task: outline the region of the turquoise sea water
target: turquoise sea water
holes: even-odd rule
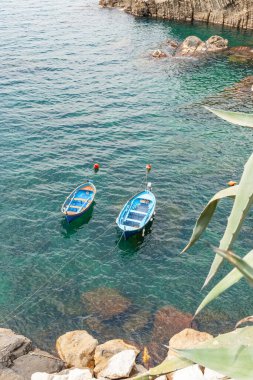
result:
[[[157,61],[150,58],[149,54],[168,38],[182,40],[192,33],[204,39],[217,33],[229,39],[231,45],[253,45],[253,33],[215,26],[197,25],[134,18],[120,11],[99,8],[96,0],[44,0],[11,0],[1,5],[0,32],[1,198],[1,256],[0,311],[1,325],[12,328],[29,336],[43,348],[52,348],[56,337],[68,330],[86,328],[102,340],[112,337],[128,337],[140,343],[147,342],[151,334],[153,314],[163,305],[173,305],[184,311],[193,313],[205,293],[200,290],[213,257],[213,253],[207,242],[218,243],[224,229],[231,201],[223,203],[209,229],[201,241],[184,256],[178,255],[190,236],[196,218],[204,205],[214,193],[225,186],[227,181],[239,179],[245,161],[252,152],[253,130],[233,126],[217,119],[203,108],[202,104],[212,104],[236,110],[252,110],[252,98],[248,97],[246,102],[235,94],[228,99],[222,91],[252,73],[252,66],[230,63],[226,56],[217,56],[207,61],[171,59]],[[136,333],[123,329],[120,318],[98,331],[87,325],[88,312],[80,300],[82,293],[103,286],[114,288],[132,301],[134,310],[143,309],[151,313],[149,327]],[[142,186],[146,163],[150,162],[153,168],[150,176],[157,199],[157,213],[152,232],[143,239],[132,239],[118,244],[119,236],[115,227],[115,219],[125,201]],[[209,306],[211,323],[201,327],[212,331],[216,318],[223,318],[218,327],[221,332],[225,322],[231,325],[238,319],[252,312],[252,290],[243,282]],[[67,193],[87,178],[93,179],[98,190],[95,205],[90,219],[68,227],[59,211]],[[252,248],[252,218],[249,217],[236,246],[237,252],[245,253]],[[97,160],[101,165],[101,170],[95,176],[91,167]]]

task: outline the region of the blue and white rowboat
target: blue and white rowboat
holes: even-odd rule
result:
[[[63,204],[61,210],[64,215],[66,219],[69,223],[82,215],[89,209],[93,202],[96,194],[96,189],[92,181],[88,181],[87,183],[79,185],[67,198]]]
[[[125,239],[132,235],[136,234],[140,232],[144,232],[147,224],[153,220],[155,212],[156,200],[155,195],[151,191],[151,183],[149,183],[146,190],[136,194],[125,204],[116,220],[116,222],[119,228],[124,233]]]

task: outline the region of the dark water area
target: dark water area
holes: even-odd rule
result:
[[[252,73],[252,65],[231,63],[225,55],[217,55],[207,60],[181,59],[153,60],[149,54],[170,37],[180,41],[192,34],[204,39],[216,34],[228,38],[230,46],[253,45],[253,32],[200,24],[188,24],[146,19],[137,19],[117,10],[99,8],[96,1],[63,1],[11,0],[1,5],[0,24],[1,198],[1,253],[0,312],[1,326],[12,328],[30,337],[43,348],[53,349],[56,337],[69,330],[85,328],[102,340],[120,337],[146,345],[152,334],[154,315],[159,308],[169,305],[192,314],[206,293],[201,288],[214,256],[209,243],[217,245],[224,230],[232,201],[222,202],[211,225],[199,243],[183,256],[178,255],[189,238],[197,216],[211,196],[229,181],[239,179],[245,162],[252,152],[253,132],[249,129],[234,126],[220,120],[201,107],[210,104],[229,109],[252,111],[253,100],[249,95],[246,102],[235,95],[228,99],[222,91]],[[119,242],[115,219],[126,200],[144,186],[145,165],[150,162],[153,168],[149,177],[157,198],[157,215],[151,231],[144,239],[136,238]],[[200,328],[217,333],[231,327],[236,320],[252,313],[252,289],[242,281],[208,307],[199,322]],[[96,203],[87,218],[68,226],[60,213],[60,207],[68,193],[87,178],[93,179],[97,188]],[[113,288],[132,303],[127,312],[104,322],[92,312],[84,300],[83,294],[101,287]],[[252,249],[252,214],[247,220],[235,246],[236,252],[243,254]],[[91,167],[97,160],[102,169],[95,175]],[[226,264],[216,280],[230,268]],[[146,320],[136,329],[138,320]]]

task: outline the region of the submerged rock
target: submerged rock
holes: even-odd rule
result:
[[[169,346],[169,355],[175,356],[173,355],[175,355],[172,349],[183,349],[193,347],[205,341],[212,339],[213,337],[212,335],[205,332],[200,332],[196,330],[188,328],[187,328],[175,335],[170,339]]]
[[[131,332],[135,332],[142,329],[148,324],[150,316],[150,312],[145,310],[141,310],[134,314],[129,316],[126,321],[123,325],[122,327],[124,331],[128,333]]]
[[[95,350],[99,342],[84,330],[75,330],[67,333],[59,337],[56,342],[56,348],[60,358],[66,362],[68,366],[74,366],[79,368],[83,368],[87,367],[92,368],[94,367],[94,356]]]
[[[31,340],[22,335],[17,334],[10,329],[0,328],[0,361],[3,365],[8,366],[16,359],[21,356],[29,352],[32,348],[32,344]]]
[[[102,377],[104,376],[100,373],[107,367],[109,361],[114,355],[127,350],[131,350],[135,352],[135,356],[137,356],[140,352],[137,347],[134,346],[127,343],[120,339],[115,339],[105,342],[104,344],[98,345],[95,351],[95,357],[94,355],[95,365],[94,372],[97,376]]]
[[[253,49],[249,47],[243,46],[239,47],[233,47],[229,49],[229,60],[230,62],[239,63],[253,63]]]
[[[29,380],[34,372],[38,371],[52,373],[57,372],[61,370],[65,367],[64,362],[60,359],[44,351],[38,350],[40,349],[36,349],[31,352],[16,359],[13,363],[11,369],[15,372],[21,376],[23,376],[25,380]]]
[[[114,317],[125,312],[129,307],[131,303],[127,298],[119,294],[117,290],[110,288],[104,288],[102,287],[82,294],[82,300],[85,304],[88,310],[91,314],[95,314],[104,320],[113,318]]]
[[[192,321],[193,317],[191,314],[183,312],[179,310],[172,306],[165,306],[158,310],[155,315],[154,326],[152,337],[152,341],[159,343],[167,344],[168,346],[169,341],[173,336],[186,328],[192,327],[195,328],[197,327],[195,321]]]
[[[111,379],[119,379],[129,377],[130,374],[133,368],[135,363],[136,353],[134,350],[125,350],[123,351],[118,353],[111,357],[108,362],[105,368],[99,373],[99,377],[103,377]]]

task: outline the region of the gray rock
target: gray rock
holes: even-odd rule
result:
[[[33,351],[16,359],[13,363],[11,369],[26,380],[30,380],[33,373],[38,372],[45,372],[50,374],[61,371],[65,367],[64,362],[60,359],[55,357],[47,352],[37,349]]]
[[[14,334],[16,333],[9,329],[0,328],[0,363],[6,366],[10,366],[13,360],[29,352],[32,348],[32,343],[29,339],[22,335]]]
[[[134,350],[123,350],[125,351],[120,352],[115,355],[109,360],[107,365],[105,369],[101,372],[100,372],[99,376],[111,379],[119,379],[129,377],[135,363],[136,354]]]
[[[12,370],[8,368],[4,368],[0,369],[0,380],[25,380],[23,376],[21,376]]]

